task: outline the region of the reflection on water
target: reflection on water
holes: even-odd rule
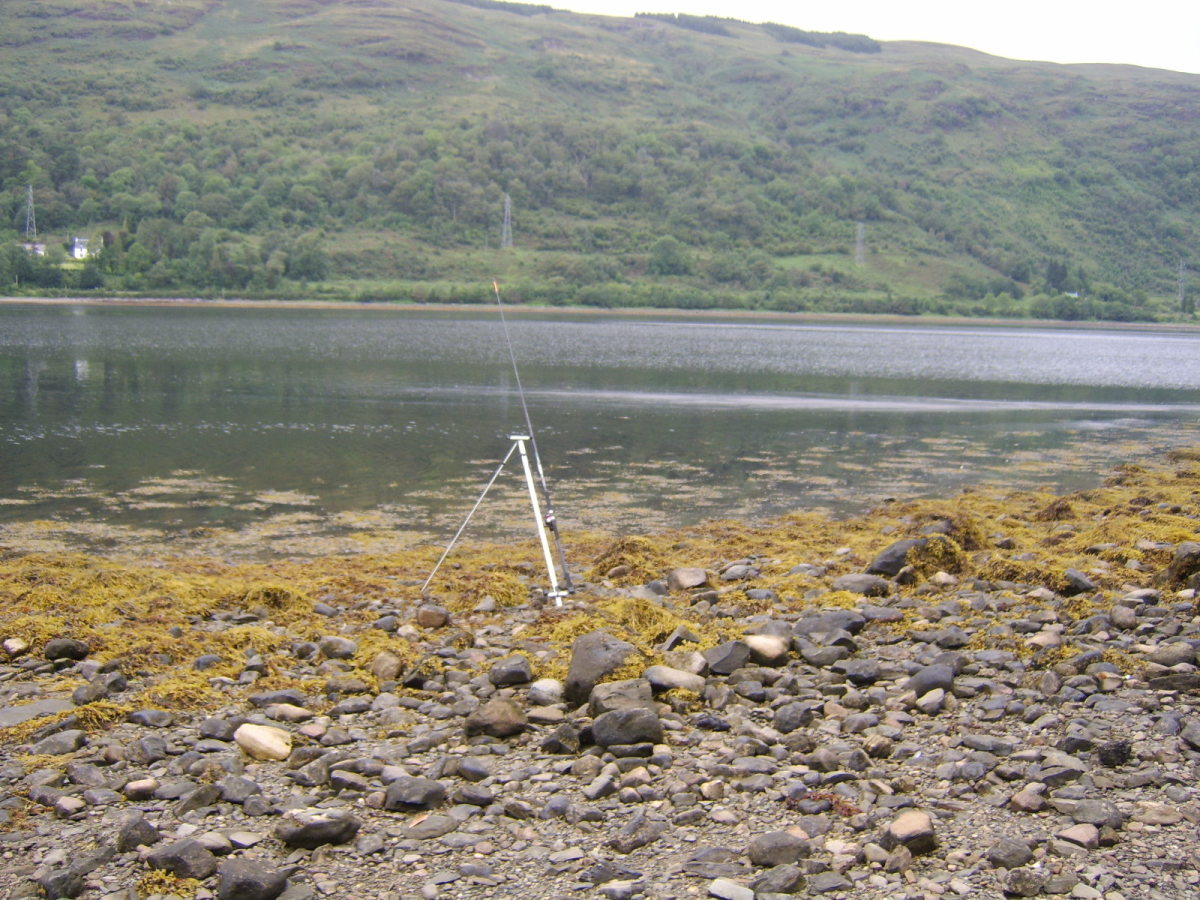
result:
[[[0,306],[0,538],[19,546],[60,541],[64,526],[90,546],[156,543],[182,551],[214,539],[229,553],[286,553],[327,552],[333,537],[346,552],[445,538],[454,530],[524,423],[498,321],[491,312],[438,313],[409,310]],[[544,315],[514,315],[510,330],[564,529],[641,530],[723,516],[756,518],[807,507],[856,508],[890,497],[947,492],[972,482],[1089,484],[1115,463],[1195,440],[1200,400],[1199,334],[1180,331],[1099,331],[829,325]],[[494,490],[471,529],[481,538],[524,532],[528,518],[515,472]]]

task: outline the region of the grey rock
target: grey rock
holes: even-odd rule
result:
[[[580,636],[572,644],[570,664],[564,690],[564,695],[568,703],[578,705],[587,701],[594,687],[600,680],[620,667],[635,650],[633,645],[617,638],[602,629]]]
[[[897,575],[905,565],[908,552],[914,548],[923,547],[929,542],[926,538],[898,540],[887,547],[874,558],[866,570],[868,574],[880,575],[890,577]]]
[[[710,671],[718,675],[728,675],[738,669],[746,666],[750,660],[751,654],[750,647],[741,640],[731,640],[704,651],[703,655],[708,664]]]
[[[403,833],[406,838],[417,840],[428,840],[442,837],[456,830],[460,824],[459,820],[452,816],[446,815],[429,815],[405,827]]]
[[[819,710],[813,703],[803,702],[793,702],[777,708],[774,712],[773,726],[779,731],[786,734],[811,724]]]
[[[495,662],[491,667],[488,673],[488,679],[494,685],[500,687],[527,684],[533,681],[532,667],[527,657],[521,654],[512,654]]]
[[[1096,591],[1098,586],[1088,575],[1074,568],[1067,568],[1063,574],[1064,584],[1060,592],[1065,596],[1072,596]]]
[[[318,644],[321,654],[330,659],[347,659],[355,655],[358,649],[357,643],[349,638],[337,635],[328,635],[320,638]]]
[[[189,812],[212,806],[221,800],[221,789],[215,784],[205,784],[197,787],[179,800],[172,810],[177,817],[182,817]]]
[[[101,700],[126,690],[128,685],[125,676],[119,672],[107,672],[98,675],[90,680],[88,684],[76,688],[72,695],[72,700],[78,705],[83,705]]]
[[[445,801],[447,794],[445,786],[436,780],[418,776],[402,776],[387,785],[384,803],[384,809],[395,811],[400,810],[406,811],[427,810],[440,805]]]
[[[66,711],[72,709],[75,704],[68,700],[54,698],[39,700],[31,703],[9,707],[0,708],[0,728],[8,728],[36,718]]]
[[[128,714],[127,719],[130,723],[148,727],[161,728],[169,727],[174,721],[174,716],[168,711],[152,709],[141,709]]]
[[[1047,874],[1039,870],[1027,868],[1017,868],[1011,870],[1005,880],[1003,889],[1006,896],[1027,897],[1033,897],[1040,894],[1047,881]]]
[[[668,574],[667,583],[669,590],[673,592],[687,590],[705,586],[708,580],[708,574],[704,569],[696,567],[675,568]]]
[[[1126,818],[1116,803],[1111,800],[1102,798],[1085,798],[1075,803],[1068,813],[1074,822],[1082,824],[1088,824],[1098,826],[1108,826],[1115,829],[1122,827]]]
[[[509,738],[520,734],[528,727],[528,718],[520,706],[514,701],[508,698],[496,697],[481,705],[468,716],[465,723],[465,731],[468,736],[482,734],[499,738]]]
[[[655,665],[646,669],[642,676],[651,684],[652,690],[660,692],[677,689],[699,693],[703,691],[705,684],[705,679],[701,676],[692,673],[662,665]]]
[[[1174,553],[1173,558],[1164,574],[1167,581],[1172,584],[1181,584],[1187,581],[1189,577],[1200,571],[1200,543],[1194,542],[1183,542],[1178,545]]]
[[[840,576],[831,583],[832,590],[845,591],[862,595],[868,597],[885,597],[890,593],[892,586],[888,580],[875,574],[859,573],[853,573]]]
[[[182,878],[205,879],[215,872],[218,864],[215,856],[198,841],[190,838],[158,846],[147,854],[146,861],[150,867],[167,871]]]
[[[747,848],[747,855],[753,865],[764,868],[780,866],[795,863],[798,859],[811,855],[812,850],[808,841],[788,831],[773,831],[757,835],[751,840]]]
[[[853,883],[839,872],[820,872],[809,877],[807,886],[810,893],[819,894],[848,890],[853,887]]]
[[[218,900],[275,900],[287,889],[287,878],[286,873],[268,866],[259,860],[244,858],[233,858],[221,863],[218,870],[218,880],[216,892]]]
[[[765,894],[798,894],[805,885],[805,878],[803,870],[798,866],[790,864],[782,864],[768,869],[752,882],[751,886],[757,897],[761,898]]]
[[[149,846],[157,843],[162,839],[156,827],[139,812],[131,815],[124,819],[118,827],[115,844],[116,848],[119,852],[125,852],[141,845]]]
[[[242,805],[251,797],[262,793],[261,786],[250,779],[240,776],[228,776],[217,782],[222,801]]]
[[[275,834],[281,841],[289,846],[311,849],[328,844],[342,844],[353,840],[362,823],[346,809],[304,809],[291,811],[286,819],[276,827]]]
[[[69,729],[48,736],[34,744],[29,751],[34,755],[62,755],[74,752],[86,744],[86,735],[84,731],[77,729]]]
[[[955,676],[955,672],[952,666],[944,664],[936,664],[923,667],[911,676],[905,684],[905,689],[912,691],[920,698],[931,691],[939,689],[948,692],[952,689]]]
[[[69,867],[58,866],[52,867],[37,879],[37,883],[47,898],[74,898],[83,893],[86,885],[84,876]],[[18,896],[14,893],[14,898]]]
[[[1003,838],[987,850],[987,858],[997,868],[1014,869],[1025,865],[1033,859],[1033,853],[1026,841],[1010,838]]]
[[[644,810],[639,810],[628,823],[606,841],[607,846],[611,847],[619,853],[627,854],[656,841],[665,833],[668,824],[664,821],[649,818]]]
[[[652,709],[656,708],[652,687],[649,681],[643,678],[639,678],[596,684],[591,693],[588,704],[589,713],[594,717],[618,709],[637,707]]]
[[[601,747],[642,743],[658,744],[662,742],[664,733],[662,723],[657,714],[651,710],[635,707],[614,710],[601,715],[594,720],[592,728],[594,740]]]

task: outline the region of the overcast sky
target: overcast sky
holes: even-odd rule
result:
[[[816,31],[841,31],[866,34],[880,40],[920,40],[959,45],[1010,58],[1071,63],[1099,62],[1131,64],[1200,74],[1200,3],[1177,0],[1010,0],[996,4],[973,3],[968,0],[856,0],[807,4],[782,0],[557,0],[545,0],[549,5],[576,11],[628,17],[636,12],[674,12],[731,17],[753,22],[771,21]]]

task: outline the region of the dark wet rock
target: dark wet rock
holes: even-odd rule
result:
[[[869,597],[885,597],[892,591],[892,585],[888,580],[875,574],[859,573],[852,573],[837,577],[831,584],[831,588],[836,591],[846,591]]]
[[[813,704],[805,702],[794,702],[775,709],[773,723],[775,728],[786,734],[807,726],[812,723],[818,711]]]
[[[150,867],[167,871],[181,878],[205,879],[215,872],[218,864],[216,857],[197,840],[186,838],[185,839],[157,846],[146,855],[146,862]]]
[[[1072,596],[1084,593],[1091,593],[1098,589],[1097,584],[1086,574],[1074,568],[1067,568],[1063,574],[1063,585],[1059,592],[1065,596]]]
[[[49,640],[44,647],[43,654],[44,658],[52,661],[65,660],[82,660],[88,655],[89,651],[88,645],[84,642],[76,639],[63,637]]]
[[[1125,817],[1116,803],[1109,799],[1095,798],[1080,799],[1067,813],[1075,823],[1118,828],[1123,826]]]
[[[572,643],[571,658],[564,693],[567,702],[578,705],[587,701],[593,689],[599,681],[619,668],[636,650],[632,644],[617,638],[605,631],[599,630],[581,636]]]
[[[212,806],[221,800],[221,788],[214,784],[205,784],[197,787],[181,798],[173,807],[173,811],[176,817],[182,817],[189,812]]]
[[[313,849],[328,844],[343,844],[353,840],[362,823],[346,809],[304,809],[292,811],[275,829],[275,834],[285,845],[307,849]]]
[[[1003,889],[1006,896],[1023,897],[1034,897],[1039,895],[1046,884],[1048,877],[1046,873],[1040,870],[1031,868],[1017,868],[1011,870],[1005,880]]]
[[[76,705],[83,705],[106,699],[127,689],[128,685],[127,680],[122,673],[114,671],[99,674],[90,680],[87,684],[76,688],[72,695],[72,699]]]
[[[223,801],[240,805],[244,803],[252,797],[262,793],[262,787],[256,782],[248,778],[232,775],[219,780],[216,785],[220,791],[220,797]]]
[[[818,642],[830,643],[833,637],[843,632],[851,636],[858,634],[866,625],[867,619],[860,611],[848,609],[828,609],[813,615],[806,616],[797,621],[793,628],[793,633]]]
[[[1124,740],[1115,740],[1103,743],[1096,748],[1096,759],[1101,765],[1112,768],[1117,768],[1129,762],[1132,754],[1132,745],[1130,741]]]
[[[533,681],[533,675],[531,665],[528,658],[522,654],[512,654],[497,661],[492,665],[488,673],[489,681],[497,687],[527,684]]]
[[[804,871],[796,865],[785,864],[772,867],[764,872],[749,885],[759,899],[768,894],[781,894],[785,895],[798,894],[805,885],[805,878]]]
[[[747,665],[750,660],[751,654],[750,647],[744,642],[740,640],[731,640],[702,652],[711,672],[718,675],[727,675]]]
[[[819,872],[809,877],[807,885],[809,893],[818,894],[849,890],[853,887],[853,882],[838,872]]]
[[[630,745],[642,743],[656,744],[662,742],[664,733],[662,723],[658,715],[651,710],[638,707],[631,707],[606,712],[595,719],[592,725],[592,734],[596,744],[602,747],[611,747],[615,745]]]
[[[910,810],[901,814],[887,826],[881,836],[881,845],[889,850],[897,846],[903,846],[915,855],[931,852],[936,846],[936,839],[932,821],[928,814],[918,810]]]
[[[897,575],[904,566],[910,549],[925,547],[929,539],[921,538],[898,540],[876,555],[865,571],[869,574],[891,577]]]
[[[302,707],[306,705],[307,699],[303,692],[294,688],[284,689],[260,692],[251,694],[248,699],[251,704],[259,708],[280,704],[288,704]]]
[[[955,672],[952,666],[944,664],[936,664],[923,667],[911,676],[905,684],[905,689],[913,692],[920,697],[934,690],[950,691],[954,685]]]
[[[1176,673],[1149,678],[1148,683],[1150,688],[1159,691],[1200,691],[1200,673],[1192,673]]]
[[[158,829],[139,812],[135,812],[124,819],[118,827],[115,842],[116,849],[120,852],[125,852],[141,845],[149,846],[158,843],[161,839]]]
[[[51,868],[36,881],[46,898],[73,898],[79,896],[84,892],[86,885],[84,876],[68,866],[57,866]]]
[[[436,780],[418,776],[402,776],[388,784],[383,807],[388,810],[413,811],[431,809],[442,804],[446,800],[447,792],[445,786]]]
[[[216,893],[218,900],[276,900],[287,888],[287,873],[269,866],[258,860],[243,858],[234,858],[223,861],[219,866]]]
[[[1014,869],[1025,865],[1033,859],[1033,853],[1027,842],[1013,838],[1002,838],[988,849],[987,858],[995,867],[1007,869]]]
[[[130,723],[155,728],[165,728],[174,723],[174,716],[167,711],[154,709],[141,709],[128,714],[127,719]]]
[[[577,754],[581,746],[581,736],[579,728],[569,723],[561,723],[542,740],[540,746],[543,752],[554,754]]]

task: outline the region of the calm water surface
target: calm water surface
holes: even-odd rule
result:
[[[138,542],[180,551],[215,537],[233,554],[291,554],[381,548],[382,542],[445,540],[463,518],[524,424],[500,320],[491,311],[0,305],[0,540],[18,546],[120,547]],[[563,529],[639,530],[725,516],[757,518],[801,508],[857,509],[889,497],[944,493],[981,480],[1023,487],[1043,480],[1065,488],[1094,483],[1115,463],[1198,440],[1200,334],[1194,332],[819,324],[797,322],[510,312],[508,325]],[[518,475],[503,475],[471,528],[482,539],[530,530]]]

